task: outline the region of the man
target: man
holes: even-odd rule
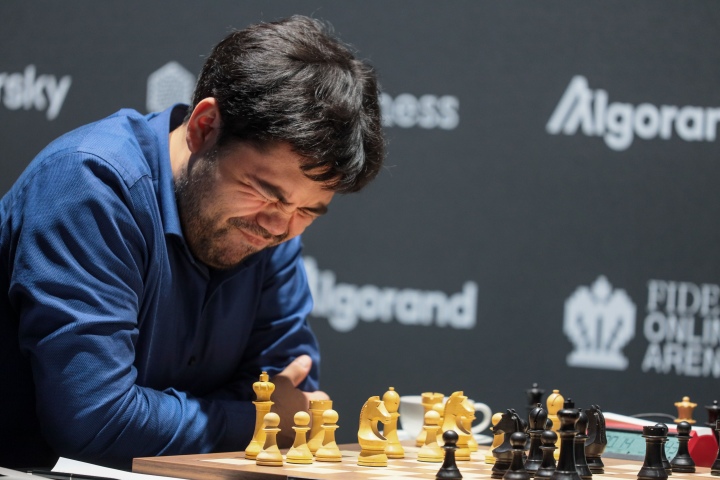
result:
[[[377,175],[384,153],[376,79],[371,67],[359,61],[317,21],[301,16],[279,22],[255,25],[230,35],[214,48],[200,75],[191,108],[181,105],[146,117],[129,109],[60,137],[37,156],[0,204],[0,290],[8,293],[0,298],[0,464],[7,467],[52,464],[58,455],[127,469],[133,457],[245,449],[251,437],[255,418],[252,384],[265,369],[277,384],[273,399],[288,439],[293,413],[306,408],[310,398],[327,398],[318,388],[318,348],[305,318],[313,307],[301,259],[299,234],[326,210],[334,194],[358,191]]]

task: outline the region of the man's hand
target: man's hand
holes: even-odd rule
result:
[[[271,380],[275,385],[275,390],[272,397],[274,403],[271,410],[280,416],[280,425],[281,431],[277,438],[279,448],[291,448],[296,432],[291,428],[294,424],[294,416],[296,412],[309,410],[309,400],[328,400],[329,396],[323,391],[304,392],[296,388],[309,374],[312,364],[311,358],[307,355],[300,355],[281,372],[274,376]]]

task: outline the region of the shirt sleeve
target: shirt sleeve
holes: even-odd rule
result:
[[[303,354],[309,355],[313,362],[311,370],[304,382],[297,387],[305,391],[313,391],[319,388],[320,355],[317,341],[307,321],[313,307],[312,299],[302,258],[302,245],[299,237],[279,246],[266,265],[266,276],[254,329],[252,333],[252,341],[245,355],[247,364],[268,372],[271,376],[279,372],[294,359]]]
[[[20,224],[9,296],[14,307],[19,313],[19,338],[21,350],[30,357],[36,390],[37,413],[46,438],[59,455],[127,468],[132,457],[213,451],[224,441],[229,415],[254,419],[254,407],[248,402],[231,403],[197,398],[173,389],[158,391],[136,385],[135,344],[138,334],[138,314],[143,302],[143,286],[153,251],[134,205],[151,200],[152,187],[139,188],[141,184],[151,185],[151,179],[141,177],[131,186],[111,164],[89,155],[71,154],[45,162],[25,184],[16,221]]]
[[[298,388],[304,391],[314,391],[319,389],[320,354],[317,340],[307,320],[313,308],[313,303],[302,258],[302,244],[299,236],[272,249],[272,253],[264,260],[261,293],[252,329],[235,381],[213,394],[214,398],[254,399],[252,384],[258,380],[260,372],[266,371],[271,377],[281,371],[298,356],[306,354],[312,358],[311,371]]]

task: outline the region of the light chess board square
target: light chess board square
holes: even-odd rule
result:
[[[254,465],[257,463],[253,460],[248,460],[241,458],[220,458],[218,459],[210,459],[202,460],[200,461],[234,465],[239,465],[243,466],[248,465]]]
[[[341,466],[338,463],[336,467],[325,465],[310,464],[306,466],[294,465],[290,467],[285,466],[284,471],[289,472],[294,472],[306,474],[334,474],[351,473],[352,469]]]
[[[614,470],[622,470],[635,471],[636,474],[642,466],[642,465],[638,466],[637,464],[633,465],[634,464],[622,464],[620,465],[616,465],[612,466],[613,471]]]

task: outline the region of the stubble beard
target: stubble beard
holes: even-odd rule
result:
[[[260,250],[249,244],[236,242],[231,244],[228,238],[236,228],[243,229],[257,236],[271,238],[273,237],[258,226],[237,218],[232,219],[224,225],[220,214],[206,213],[202,204],[212,204],[210,197],[213,191],[218,155],[217,149],[213,149],[203,158],[198,159],[192,167],[191,173],[184,169],[175,181],[175,194],[181,223],[186,242],[193,255],[204,264],[217,269],[230,269],[240,264],[246,258]],[[274,237],[271,246],[280,242]]]

